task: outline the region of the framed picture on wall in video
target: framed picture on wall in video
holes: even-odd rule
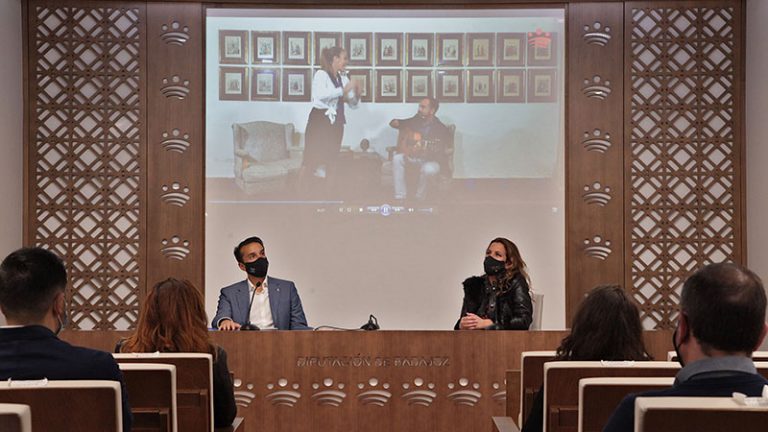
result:
[[[403,33],[376,33],[376,40],[377,53],[376,66],[393,67],[402,66],[403,38]]]
[[[401,76],[401,70],[384,70],[376,70],[377,84],[376,102],[402,102],[403,98]]]
[[[255,31],[251,32],[252,48],[252,62],[256,64],[278,64],[280,61],[280,32],[260,32]]]
[[[342,47],[342,42],[341,38],[342,34],[339,32],[314,32],[314,65],[321,65],[320,57],[323,49],[337,46]]]
[[[442,102],[464,102],[464,91],[463,70],[437,70],[437,87],[436,91],[437,99]]]
[[[538,31],[527,33],[527,62],[528,66],[557,66],[557,34],[553,32],[547,32]]]
[[[299,101],[303,102],[310,101],[311,87],[310,75],[312,70],[308,68],[285,68],[283,71],[283,77],[282,100],[295,102]]]
[[[545,69],[528,69],[528,92],[527,99],[528,103],[536,103],[557,102],[557,70],[553,68]]]
[[[360,102],[373,102],[373,96],[371,88],[371,69],[348,69],[348,78],[351,80],[355,80],[360,83],[361,89]]]
[[[437,33],[437,64],[440,66],[463,66],[464,62],[463,46],[464,38],[464,33]]]
[[[349,66],[372,66],[372,33],[344,33],[344,46],[347,52]]]
[[[280,80],[279,69],[275,68],[251,68],[251,100],[256,101],[275,101],[279,100],[280,90]]]
[[[525,60],[526,49],[525,44],[525,33],[497,33],[496,40],[496,46],[497,54],[496,58],[498,66],[525,66]]]
[[[248,101],[248,80],[246,67],[220,67],[219,80],[219,100],[244,101]]]
[[[493,66],[494,64],[495,48],[494,50],[495,34],[493,33],[468,33],[466,37],[467,40],[468,66]]]
[[[418,102],[424,98],[433,97],[434,93],[433,88],[433,74],[431,70],[407,70],[406,102]]]
[[[219,30],[219,63],[224,64],[247,64],[248,42],[248,31],[232,30]]]
[[[523,69],[503,69],[498,71],[497,90],[497,102],[502,103],[524,103],[526,94],[526,83],[524,78],[525,70]]]
[[[287,65],[309,65],[310,36],[310,32],[283,32],[283,63]]]
[[[494,70],[483,69],[479,70],[468,70],[468,90],[467,103],[492,103],[495,101]]]
[[[407,62],[407,66],[412,67],[431,67],[434,63],[434,33],[408,33],[406,38]]]

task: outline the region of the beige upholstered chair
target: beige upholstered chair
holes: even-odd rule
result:
[[[299,142],[299,138],[292,123],[284,124],[262,121],[254,121],[246,123],[236,123],[232,124],[235,162],[234,171],[236,184],[247,193],[253,193],[278,191],[284,188],[291,175],[299,171],[302,161],[302,149]]]

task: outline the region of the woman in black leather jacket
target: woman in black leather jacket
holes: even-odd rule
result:
[[[526,267],[515,244],[506,238],[497,238],[492,240],[486,250],[484,265],[485,275],[469,277],[463,282],[464,296],[460,320],[455,324],[455,329],[475,330],[480,329],[527,330],[531,324],[533,310]]]

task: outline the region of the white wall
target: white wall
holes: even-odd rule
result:
[[[747,0],[746,80],[746,135],[747,191],[746,195],[747,217],[748,266],[768,283],[768,229],[765,224],[768,219],[768,201],[764,187],[768,182],[768,171],[765,166],[768,161],[768,124],[765,120],[768,113],[768,83],[765,78],[768,74],[768,27],[764,26],[768,18],[768,0]],[[768,349],[768,340],[763,345],[763,349]]]
[[[21,7],[20,0],[0,0],[0,58],[4,59],[0,63],[0,153],[4,156],[0,157],[0,195],[3,203],[0,207],[0,257],[5,256],[22,245],[23,165],[22,142],[23,114],[22,81],[22,44]],[[0,324],[4,324],[4,319],[0,313]]]

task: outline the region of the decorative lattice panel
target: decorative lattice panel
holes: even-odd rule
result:
[[[140,264],[141,172],[142,135],[140,123],[142,104],[141,78],[143,63],[140,51],[140,9],[118,7],[71,7],[62,2],[31,2],[29,9],[28,46],[29,69],[28,204],[27,242],[51,249],[65,259],[70,279],[68,294],[70,327],[77,329],[127,329],[133,327],[137,319],[141,278]]]
[[[675,325],[682,282],[695,269],[710,262],[741,261],[741,176],[740,169],[741,147],[739,110],[740,92],[740,13],[736,2],[703,2],[697,7],[667,3],[668,7],[628,7],[625,31],[626,55],[630,67],[626,81],[629,100],[625,137],[628,144],[627,200],[628,285],[641,308],[645,328],[671,328]]]

